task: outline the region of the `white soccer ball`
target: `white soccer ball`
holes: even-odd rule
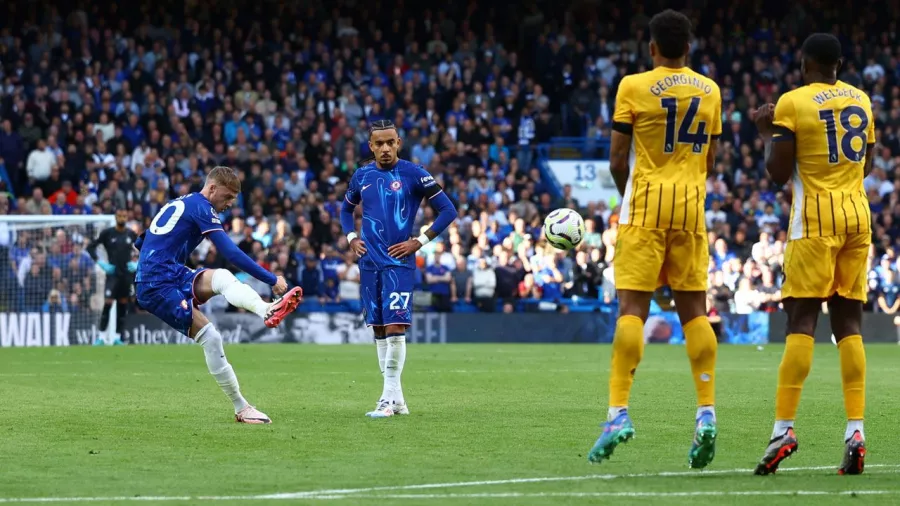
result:
[[[570,250],[574,248],[583,240],[585,233],[585,226],[583,218],[575,210],[564,208],[553,210],[544,221],[544,235],[547,241],[554,247],[561,250]]]

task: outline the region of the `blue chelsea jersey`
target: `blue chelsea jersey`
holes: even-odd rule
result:
[[[177,279],[190,255],[208,233],[223,230],[220,219],[208,199],[199,193],[193,193],[178,198],[169,202],[159,210],[147,230],[141,247],[135,281],[140,282],[154,283]]]
[[[368,252],[359,259],[359,269],[373,271],[388,268],[415,269],[415,256],[400,260],[388,255],[388,248],[419,235],[419,231],[413,229],[417,212],[423,199],[431,198],[443,191],[432,176],[422,167],[406,160],[399,159],[392,169],[379,169],[374,162],[359,168],[353,173],[345,199],[352,205],[362,205],[362,221],[360,237],[366,246]]]

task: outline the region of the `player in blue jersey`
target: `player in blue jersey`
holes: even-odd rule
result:
[[[218,213],[230,208],[242,188],[236,172],[227,167],[216,167],[211,170],[201,191],[170,201],[156,214],[149,227],[134,244],[140,251],[135,281],[137,301],[145,309],[202,346],[209,371],[234,405],[236,422],[258,424],[271,423],[270,418],[249,404],[241,394],[236,376],[225,356],[221,334],[197,307],[215,295],[221,293],[230,304],[261,316],[268,327],[275,327],[300,304],[302,293],[300,287],[288,290],[285,279],[264,269],[238,249],[222,228]],[[266,303],[253,288],[240,282],[226,269],[190,269],[184,265],[189,256],[204,237],[208,237],[223,256],[240,269],[271,286],[275,295],[284,295],[277,302]]]
[[[361,300],[367,325],[373,327],[379,364],[383,377],[383,391],[374,411],[367,413],[369,417],[380,418],[409,413],[402,391],[400,379],[406,356],[406,331],[411,323],[412,295],[415,275],[415,252],[435,238],[455,220],[458,211],[436,181],[423,167],[397,157],[402,143],[394,123],[380,119],[370,127],[369,146],[375,156],[375,161],[359,168],[353,174],[341,209],[341,224],[353,250],[359,256]],[[424,198],[439,212],[431,227],[419,237],[413,239],[413,228],[417,212]],[[362,207],[361,231],[357,233],[355,229],[354,211],[361,203]]]

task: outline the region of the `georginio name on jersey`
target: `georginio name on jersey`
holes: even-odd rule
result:
[[[666,76],[650,86],[649,91],[656,96],[660,96],[663,92],[671,87],[684,85],[696,87],[708,95],[712,92],[712,86],[698,76],[681,73]]]

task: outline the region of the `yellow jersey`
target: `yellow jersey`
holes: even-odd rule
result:
[[[684,230],[701,233],[705,231],[705,208],[707,160],[710,139],[719,137],[722,131],[720,89],[714,81],[687,68],[658,67],[653,70],[623,78],[617,92],[613,122],[614,130],[631,133],[630,171],[620,213],[620,223],[647,228]]]
[[[838,81],[834,84],[816,83],[798,88],[782,95],[775,107],[773,142],[789,139],[795,139],[796,167],[792,180],[793,198],[789,231],[789,240],[809,237],[825,237],[858,233],[871,234],[871,215],[863,183],[867,144],[875,142],[873,118],[870,99],[865,93],[848,84]]]

